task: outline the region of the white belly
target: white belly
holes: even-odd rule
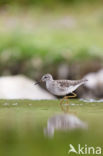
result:
[[[73,86],[62,88],[61,86],[61,88],[54,86],[49,82],[50,83],[46,83],[46,86],[49,91],[50,92],[55,95],[60,96],[64,96],[71,93],[77,89],[80,85],[81,84],[75,85],[77,86]]]
[[[47,82],[46,85],[46,89],[47,87],[48,91],[55,95],[60,96],[65,96],[67,94],[68,88],[66,89],[60,89],[59,87],[55,86],[53,86],[51,82]]]

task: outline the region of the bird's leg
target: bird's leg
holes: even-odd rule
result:
[[[65,100],[69,99],[68,98],[68,96],[66,96],[61,100],[60,105],[63,112],[67,112],[66,111],[63,106],[64,99]]]
[[[68,98],[73,98],[78,96],[76,95],[73,91],[71,96],[68,96]]]
[[[70,101],[68,100],[69,98],[73,98],[77,96],[74,92],[72,92],[72,95],[69,96],[66,96],[66,98],[67,100]],[[66,112],[68,113],[69,112],[69,104],[67,106]],[[69,102],[68,102],[69,103]]]
[[[64,103],[68,105],[66,107],[66,109],[64,109],[63,105],[62,105],[65,99],[66,101],[70,98],[72,98],[78,96],[74,93],[71,94],[74,94],[70,96],[66,96],[61,100],[60,105],[62,110],[67,113],[69,112],[69,103],[67,104],[67,103]]]
[[[73,98],[77,96],[73,91],[72,94],[73,95],[67,96],[66,95],[66,99],[69,101],[69,100],[67,99],[72,98]],[[67,108],[66,111],[68,114],[69,110],[69,102],[68,103],[68,104],[66,108]]]
[[[64,111],[63,104],[62,106],[64,99],[65,101],[65,96],[60,102],[60,106],[62,110],[63,111]]]

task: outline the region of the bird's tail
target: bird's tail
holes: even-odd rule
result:
[[[84,78],[80,80],[80,82],[81,80],[80,85],[84,85],[82,84],[86,85],[85,84],[88,80],[85,78]]]
[[[88,80],[85,78],[82,79],[77,81],[77,83],[83,84],[87,82]]]
[[[88,79],[84,78],[83,77],[82,82],[84,82],[84,83],[88,81]]]

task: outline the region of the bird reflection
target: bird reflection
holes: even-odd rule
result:
[[[87,124],[79,119],[78,117],[73,114],[58,114],[60,115],[55,115],[48,119],[47,123],[47,127],[45,129],[44,127],[44,132],[45,136],[51,137],[55,136],[54,135],[55,130],[67,131],[79,128],[83,129],[87,129]]]

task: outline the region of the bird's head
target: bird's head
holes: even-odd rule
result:
[[[53,80],[52,75],[50,74],[46,74],[42,76],[41,81],[44,82],[49,80]]]
[[[40,81],[36,82],[36,84],[39,84],[41,82],[45,82],[51,80],[53,80],[53,78],[51,74],[47,74],[43,75]]]

